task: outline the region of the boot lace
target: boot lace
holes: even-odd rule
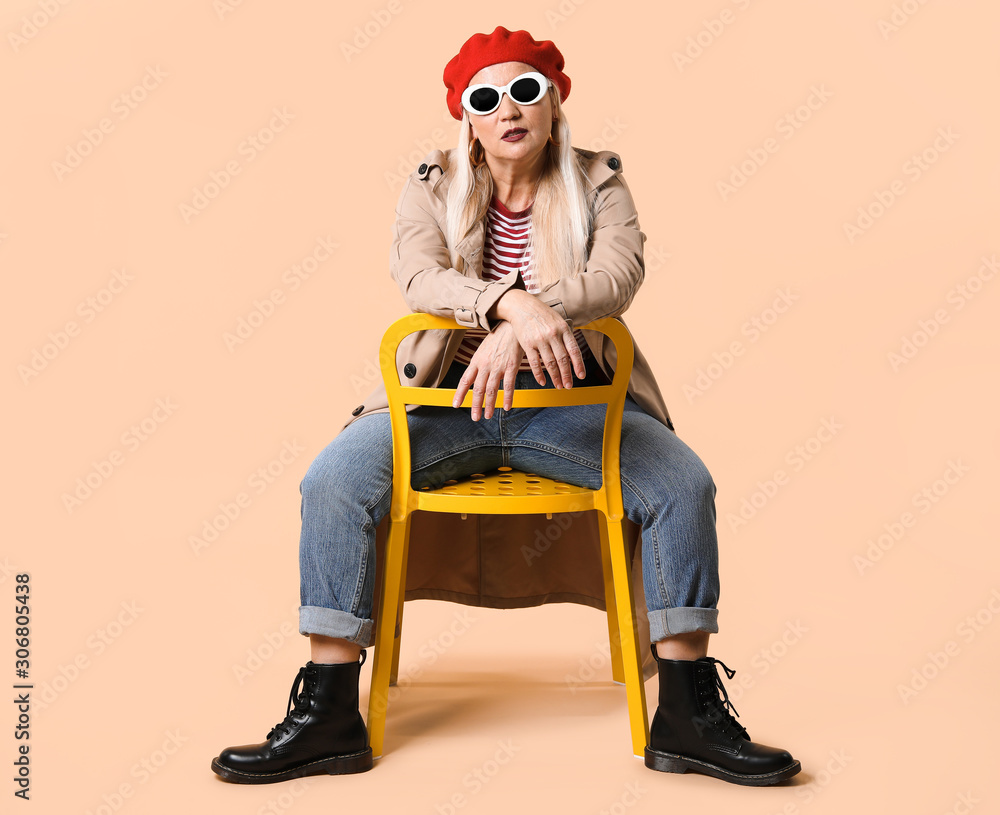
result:
[[[292,686],[286,710],[286,717],[268,732],[266,739],[270,739],[275,733],[282,733],[287,735],[294,724],[300,722],[305,718],[302,714],[307,710],[309,704],[311,688],[311,680],[314,674],[309,666],[303,666],[298,672]],[[299,690],[305,679],[305,685],[300,696]]]
[[[719,674],[717,666],[721,665],[728,679],[732,679],[736,672],[720,660],[712,657],[706,657],[699,661],[706,667],[699,675],[701,700],[708,715],[707,720],[720,728],[721,732],[734,741],[740,738],[750,739],[748,732],[734,717],[739,715],[728,694]]]

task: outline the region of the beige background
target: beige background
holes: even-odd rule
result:
[[[399,0],[369,4],[229,2],[3,2],[0,6],[3,148],[0,152],[0,262],[4,273],[5,539],[0,576],[5,602],[3,681],[13,683],[13,574],[31,573],[33,715],[31,804],[36,812],[332,812],[364,805],[400,812],[686,812],[797,813],[998,811],[995,685],[1000,606],[995,527],[997,297],[998,219],[997,5],[989,2],[761,2],[470,4]],[[386,325],[406,308],[387,271],[390,230],[401,179],[429,149],[456,143],[440,73],[467,37],[500,24],[558,43],[574,86],[565,107],[577,146],[618,151],[646,236],[647,280],[627,318],[656,373],[680,434],[703,458],[717,480],[723,591],[713,653],[739,672],[727,685],[752,738],[789,748],[805,767],[792,786],[750,790],[700,776],[652,773],[630,756],[624,690],[610,682],[604,615],[575,605],[496,613],[428,601],[410,603],[401,665],[408,680],[389,712],[386,755],[368,775],[257,787],[226,785],[209,772],[209,760],[227,745],[259,741],[283,715],[289,686],[308,651],[297,631],[299,479],[372,387],[376,344]],[[285,301],[232,351],[224,337],[276,288]],[[242,491],[250,500],[210,545],[195,554],[190,540]],[[4,799],[12,796],[14,706],[7,706],[1,749]],[[322,238],[338,246],[296,285],[285,271],[312,254]],[[752,175],[727,194],[718,188],[745,159]],[[65,499],[87,475],[98,486],[76,506]],[[238,171],[220,191],[205,186],[228,166]],[[882,533],[886,547],[867,565],[858,561]],[[759,337],[743,327],[755,318],[771,322]],[[214,196],[192,215],[197,189]],[[782,290],[793,304],[768,313]]]

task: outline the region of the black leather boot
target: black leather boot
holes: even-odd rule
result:
[[[226,780],[239,783],[256,784],[271,783],[309,775],[358,773],[371,769],[373,760],[366,727],[359,710],[359,683],[360,669],[366,659],[366,651],[362,649],[360,662],[338,664],[317,664],[310,661],[299,671],[291,690],[285,719],[270,730],[264,743],[227,748],[211,762],[212,770]],[[303,692],[296,696],[301,683]]]
[[[800,771],[802,765],[786,751],[752,742],[745,728],[737,722],[729,710],[735,711],[719,675],[717,665],[721,665],[730,679],[736,674],[718,659],[703,657],[694,661],[662,659],[657,656],[655,646],[650,646],[658,665],[659,683],[658,705],[650,729],[650,743],[645,752],[645,765],[653,770],[681,773],[692,770],[741,785],[771,785],[792,777]]]

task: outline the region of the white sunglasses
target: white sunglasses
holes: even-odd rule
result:
[[[547,92],[552,83],[543,74],[536,72],[526,72],[516,77],[503,87],[485,83],[469,86],[462,94],[461,101],[464,108],[472,114],[487,115],[499,108],[504,92],[517,104],[529,105],[537,103]]]

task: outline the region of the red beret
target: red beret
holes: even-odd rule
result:
[[[535,41],[527,31],[521,30],[512,32],[502,26],[498,26],[491,35],[475,34],[466,41],[457,55],[449,61],[444,71],[443,80],[448,89],[447,98],[448,108],[454,118],[461,120],[463,111],[461,97],[474,75],[483,68],[494,64],[508,62],[523,62],[533,67],[552,81],[559,90],[561,103],[569,96],[571,83],[569,77],[563,72],[564,58],[551,40]]]

